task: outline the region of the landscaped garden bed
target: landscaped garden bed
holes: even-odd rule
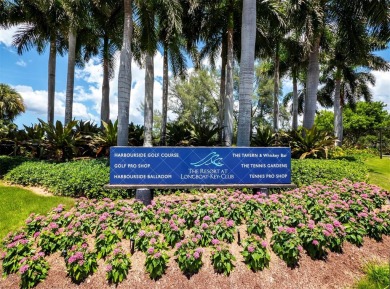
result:
[[[354,254],[358,257],[365,242],[370,244],[370,248],[386,259],[386,250],[390,245],[390,222],[388,204],[389,193],[375,186],[343,180],[325,185],[313,185],[270,196],[248,194],[238,191],[217,190],[214,194],[195,202],[184,200],[157,200],[147,207],[135,201],[88,200],[81,198],[72,210],[66,211],[60,205],[46,216],[31,215],[26,221],[26,226],[23,231],[12,233],[3,242],[2,273],[9,276],[1,282],[6,285],[10,282],[32,285],[47,277],[51,280],[37,285],[44,288],[76,286],[87,288],[104,285],[108,282],[119,283],[127,277],[126,282],[164,287],[174,286],[175,282],[166,283],[164,279],[174,277],[178,280],[202,278],[214,276],[223,283],[224,275],[236,276],[236,270],[243,276],[261,276],[278,268],[286,271],[290,275],[296,275],[308,264],[323,267],[331,261],[337,263],[338,256],[345,262],[343,255]],[[58,276],[63,276],[62,281],[53,278],[53,269]],[[254,284],[249,281],[242,280],[243,284]],[[272,275],[267,278],[281,278]],[[197,274],[206,270],[207,274]],[[260,275],[252,275],[261,270]]]

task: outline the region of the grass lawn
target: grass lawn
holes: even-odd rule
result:
[[[31,213],[46,214],[53,208],[60,204],[64,204],[66,209],[68,209],[74,205],[74,200],[70,198],[53,196],[49,197],[44,196],[40,196],[28,190],[15,187],[9,187],[0,182],[0,241],[11,231],[13,231],[23,226],[26,219]]]
[[[369,181],[370,183],[378,185],[383,188],[389,191],[390,191],[390,158],[382,158],[384,159],[376,158],[370,158],[365,161],[366,166],[369,170]]]

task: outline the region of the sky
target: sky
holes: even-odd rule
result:
[[[16,50],[12,45],[12,37],[18,28],[14,27],[7,29],[0,29],[0,83],[8,84],[21,94],[24,100],[26,111],[15,119],[15,123],[21,128],[25,125],[29,126],[38,122],[38,118],[47,121],[47,96],[48,46],[43,54],[39,55],[34,48],[20,55],[17,54]],[[102,79],[102,65],[97,57],[86,63],[84,69],[76,68],[75,77],[73,115],[74,119],[91,120],[99,125],[100,119],[100,110]],[[130,122],[137,124],[143,124],[143,114],[140,108],[144,98],[144,82],[145,70],[132,62],[132,87],[130,103]],[[67,62],[67,55],[57,57],[55,99],[55,114],[56,120],[64,121],[65,105]],[[390,111],[390,72],[373,71],[377,84],[371,88],[375,101],[381,101],[387,104],[386,110]],[[154,63],[155,67],[154,98],[154,109],[161,110],[163,62],[162,55],[158,52],[155,56]],[[110,119],[115,120],[117,116],[117,95],[119,60],[119,53],[118,53],[116,69],[114,78],[110,82]],[[390,63],[390,49],[377,53]],[[290,81],[286,79],[283,86],[285,92],[290,91],[292,86]]]

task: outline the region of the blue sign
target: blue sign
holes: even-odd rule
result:
[[[255,148],[249,147],[242,148],[222,147],[111,147],[110,154],[110,185],[150,185],[157,184],[178,185],[195,184],[199,185],[226,184],[291,184],[291,153],[290,148],[280,147]]]

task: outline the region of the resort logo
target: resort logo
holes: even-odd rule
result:
[[[205,166],[212,165],[219,167],[223,166],[222,159],[216,152],[212,152],[205,157],[199,161],[191,164],[192,165],[196,167],[202,166],[205,165]]]

